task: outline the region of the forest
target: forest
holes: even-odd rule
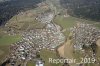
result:
[[[89,19],[97,21],[100,21],[100,0],[60,0],[61,5],[65,8],[67,9],[68,13],[72,16],[78,17],[82,18]]]

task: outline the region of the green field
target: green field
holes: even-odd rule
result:
[[[45,49],[42,49],[40,53],[40,57],[44,60],[42,61],[45,61],[45,65],[43,66],[62,66],[62,64],[59,64],[49,63],[49,58],[52,58],[57,59],[58,58],[56,52]],[[28,62],[27,66],[35,66],[35,63],[33,61],[29,61],[31,62]]]
[[[57,16],[56,18],[55,16],[54,22],[59,25],[64,29],[69,28],[75,25],[76,22],[75,22],[77,19],[73,17],[69,17],[65,18],[62,16]]]
[[[27,66],[35,66],[35,63],[33,61],[29,61],[27,64]]]
[[[62,64],[57,64],[49,63],[49,58],[57,59],[58,58],[56,52],[44,49],[42,50],[41,50],[40,54],[41,58],[45,61],[45,65],[43,66],[62,66]]]
[[[21,40],[21,37],[18,35],[15,36],[3,35],[4,36],[0,36],[0,64],[1,62],[4,58],[4,57],[8,55],[9,51],[9,46],[13,43],[17,42],[17,41]]]
[[[20,40],[22,38],[19,36],[11,36],[5,35],[7,36],[0,36],[0,46],[6,46],[16,42]]]

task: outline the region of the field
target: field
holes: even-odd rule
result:
[[[0,46],[6,46],[16,42],[21,39],[20,36],[11,36],[5,35],[7,36],[1,36],[0,39]]]
[[[57,59],[58,58],[56,52],[47,50],[46,49],[42,49],[44,50],[41,50],[40,54],[41,58],[45,61],[45,65],[43,66],[62,66],[62,64],[59,64],[49,63],[49,58]]]
[[[35,66],[35,63],[33,61],[29,61],[27,64],[27,66]]]
[[[45,65],[43,66],[62,66],[62,64],[58,63],[60,64],[49,63],[49,58],[57,59],[58,58],[56,52],[45,49],[42,49],[40,53],[40,57],[44,60],[42,61],[45,61]],[[27,66],[35,66],[35,63],[33,61],[29,61],[31,62],[28,62]]]
[[[1,36],[0,34],[0,64],[5,57],[6,56],[7,56],[9,52],[9,48],[10,44],[14,43],[22,39],[21,38],[19,35],[13,36],[5,35]]]

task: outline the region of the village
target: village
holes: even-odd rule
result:
[[[20,66],[22,65],[27,66],[28,61],[30,61],[35,62],[36,66],[44,66],[45,61],[39,56],[39,54],[42,49],[46,49],[52,51],[56,51],[58,47],[62,45],[65,42],[66,38],[64,34],[62,32],[62,27],[53,22],[53,20],[55,16],[53,12],[44,12],[46,13],[39,14],[35,19],[41,23],[45,24],[45,27],[40,29],[40,28],[35,29],[27,31],[25,31],[21,33],[22,39],[19,41],[15,43],[10,46],[10,53],[7,59],[8,59],[7,62],[9,59],[9,64],[12,66]],[[76,26],[72,26],[74,27],[70,28],[71,38],[73,42],[72,42],[74,50],[75,51],[80,51],[85,52],[85,48],[83,47],[89,47],[93,50],[88,51],[93,53],[90,55],[93,57],[91,58],[96,58],[96,49],[93,48],[97,45],[96,44],[97,40],[100,39],[100,30],[95,27],[91,24],[88,24],[77,22]],[[85,57],[90,57],[87,53]],[[79,66],[81,65],[84,65],[84,63],[82,64],[80,62]],[[99,65],[99,61],[95,61],[98,62]],[[12,32],[11,34],[13,34]],[[63,51],[65,51],[64,49]],[[65,65],[67,65],[66,63]],[[58,52],[59,54],[59,51]]]
[[[72,34],[72,39],[76,42],[72,42],[74,43],[74,46],[75,50],[82,50],[83,46],[89,47],[90,46],[94,44],[95,45],[97,40],[100,39],[100,30],[95,27],[91,24],[79,23],[78,22],[76,27],[75,25],[72,29],[71,27],[70,30]]]
[[[22,40],[17,42],[16,43],[11,45],[10,50],[10,55],[8,59],[10,60],[10,64],[13,66],[16,66],[16,63],[18,66],[19,62],[18,64],[19,61],[23,62],[21,61],[26,61],[25,66],[26,66],[28,61],[32,60],[37,61],[36,64],[38,63],[38,66],[39,66],[39,62],[41,62],[44,60],[39,60],[42,58],[37,59],[37,53],[39,53],[41,49],[45,49],[43,48],[53,51],[55,51],[57,47],[63,43],[64,43],[65,39],[65,37],[61,31],[61,27],[58,25],[57,25],[54,23],[52,21],[54,17],[54,13],[50,12],[48,13],[47,11],[47,13],[42,15],[42,14],[35,18],[40,22],[43,23],[47,24],[46,25],[46,27],[42,29],[35,29],[31,30],[28,32],[24,32],[20,35],[22,35]]]
[[[99,15],[100,17],[99,11],[100,13],[99,4],[100,6],[99,1],[88,1],[82,0],[78,1],[70,0],[5,0],[1,0],[0,3],[0,15],[0,41],[0,66],[100,66],[100,22]],[[72,62],[68,61],[61,62],[64,59],[75,59],[75,62]],[[61,59],[61,61],[60,62],[56,62],[59,61],[59,60]],[[52,62],[49,62],[49,60],[51,61],[52,59]]]

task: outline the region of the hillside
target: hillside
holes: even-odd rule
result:
[[[5,22],[7,21],[13,17],[15,15],[21,12],[22,11],[31,10],[29,9],[33,9],[38,6],[37,5],[37,4],[42,2],[42,0],[14,0],[2,2],[3,1],[5,0],[1,0],[0,3],[0,25],[7,23]]]
[[[87,19],[92,19],[93,20],[100,21],[100,6],[99,8],[100,4],[100,0],[60,0],[61,5],[66,9],[67,9],[69,14],[73,16],[79,17]]]

